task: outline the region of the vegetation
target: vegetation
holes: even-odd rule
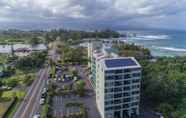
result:
[[[30,55],[25,57],[19,58],[16,64],[16,69],[26,72],[29,71],[41,68],[45,62],[47,54],[47,52],[35,52]]]
[[[83,96],[85,92],[85,82],[82,80],[80,80],[76,82],[75,85],[75,89],[76,93],[80,96]]]
[[[34,37],[32,38],[28,41],[30,45],[31,44],[33,46],[35,46],[39,44],[40,43],[40,39],[38,37]]]
[[[49,113],[49,105],[50,99],[48,95],[47,94],[46,100],[44,101],[46,101],[44,105],[42,105],[41,112],[41,118],[47,118]]]
[[[3,44],[8,44],[23,43],[29,43],[32,38],[40,36],[44,36],[44,32],[42,31],[28,31],[12,30],[7,30],[5,31],[1,31],[0,34],[0,43]]]
[[[88,63],[87,54],[87,50],[84,48],[79,47],[77,48],[70,47],[70,46],[66,44],[62,44],[58,49],[62,56],[62,60],[61,61],[62,65],[67,64],[86,64]]]
[[[12,118],[13,116],[14,111],[15,113],[17,106],[18,108],[19,101],[15,96],[11,101],[4,113],[3,112],[2,118]]]
[[[123,56],[132,56],[136,57],[142,66],[142,91],[141,89],[142,95],[141,94],[142,100],[142,105],[146,108],[144,109],[149,109],[149,108],[155,111],[163,113],[164,117],[167,118],[184,118],[186,115],[186,62],[186,57],[163,57],[151,60],[151,55],[149,50],[139,46],[132,44],[123,44],[119,45],[116,45],[113,47],[119,50],[119,54]]]
[[[69,103],[68,103],[65,105],[67,109],[71,107],[77,107],[75,108],[79,107],[80,108],[80,112],[74,113],[72,113],[68,115],[63,116],[63,118],[88,118],[88,116],[87,111],[85,107],[82,103],[76,102],[71,102]]]
[[[79,31],[75,30],[55,29],[56,30],[44,31],[27,31],[15,30],[11,30],[1,31],[0,34],[0,43],[2,44],[6,44],[23,43],[34,44],[34,45],[38,43],[47,43],[47,44],[56,40],[64,41],[66,42],[73,43],[77,43],[83,41],[80,39],[89,38],[117,38],[121,35],[119,33],[108,29],[104,30],[96,31],[93,32],[89,31]]]
[[[158,111],[163,112],[165,118],[173,117],[176,118],[183,118],[184,115],[186,115],[185,109],[186,109],[185,99],[186,97],[186,57],[165,58],[164,56],[164,58],[160,58],[155,62],[145,61],[141,61],[141,63],[143,67],[142,90],[142,96],[144,101],[149,101],[148,106],[150,105],[153,108]],[[146,105],[146,102],[143,103]]]
[[[44,61],[46,57],[46,52],[41,52],[37,53],[37,52],[25,57],[14,57],[7,55],[3,55],[2,59],[3,58],[7,58],[6,59],[2,61],[4,66],[3,73],[4,73],[0,81],[0,99],[1,105],[7,105],[5,104],[11,102],[12,98],[16,98],[16,100],[15,104],[11,105],[11,107],[8,107],[8,111],[2,111],[0,114],[6,112],[6,116],[7,118],[12,117],[13,114],[17,108],[21,100],[25,95],[25,88],[31,85],[31,84],[35,78],[35,70],[39,69],[44,63]]]
[[[56,39],[66,42],[72,43],[73,44],[75,42],[80,42],[83,40],[81,39],[88,38],[117,38],[121,35],[119,33],[108,29],[107,30],[97,31],[92,32],[84,31],[80,31],[66,30],[60,29],[58,30],[52,30],[46,33],[45,37],[47,41],[52,41]]]
[[[112,47],[118,50],[119,55],[124,56],[129,56],[134,57],[138,59],[147,59],[151,58],[151,54],[149,50],[143,47],[139,46],[138,46],[134,44],[120,43],[122,44],[116,44]]]

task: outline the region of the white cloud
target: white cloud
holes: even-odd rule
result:
[[[100,22],[105,22],[105,21],[114,23],[123,22],[129,22],[140,19],[152,19],[154,17],[161,17],[162,19],[166,19],[166,17],[180,13],[186,11],[185,3],[186,5],[186,0],[131,0],[0,0],[0,8],[1,6],[0,14],[0,20],[2,23],[4,18],[5,23],[9,19],[13,20],[14,19],[21,20],[40,21],[44,19],[47,20],[54,19],[58,20],[63,19],[63,22],[65,19],[88,20],[93,23]]]

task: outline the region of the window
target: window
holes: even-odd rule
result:
[[[139,83],[140,81],[140,79],[136,79],[131,81],[134,83]]]
[[[122,96],[126,97],[130,95],[130,94],[131,93],[127,92],[122,94],[124,95]]]
[[[106,74],[113,74],[115,72],[112,70],[108,70],[110,71],[105,71]]]
[[[106,82],[105,85],[105,87],[109,87],[114,85],[114,83],[112,82]]]
[[[130,84],[131,81],[129,79],[128,81],[124,81],[125,86],[126,84]]]
[[[106,106],[105,111],[109,111],[113,109],[113,107],[107,107]]]
[[[133,84],[132,89],[136,89],[140,88],[140,85],[134,85]]]
[[[122,103],[122,100],[114,100],[114,104],[118,104]]]
[[[139,73],[133,73],[133,77],[140,77],[141,74]]]
[[[125,69],[124,72],[127,73],[132,71],[129,69]]]
[[[122,88],[114,88],[114,92],[121,92],[122,90]]]
[[[106,76],[106,78],[105,76],[106,80],[114,80],[114,76]]]
[[[131,98],[125,98],[124,97],[123,102],[130,102],[131,100]]]
[[[113,99],[114,95],[112,94],[106,94],[105,97],[105,99]]]
[[[129,104],[123,104],[123,108],[128,108],[129,106]]]
[[[135,102],[131,103],[131,106],[135,106],[139,104],[139,102]]]
[[[139,94],[139,91],[134,91],[133,90],[132,95]]]
[[[118,98],[122,97],[122,96],[121,92],[120,94],[114,94],[114,98]]]
[[[130,70],[132,71],[141,71],[141,68],[134,68],[132,69]]]
[[[115,80],[121,80],[122,78],[122,76],[120,75],[116,76],[115,75]]]
[[[122,72],[122,70],[115,70],[115,74],[121,74]]]
[[[115,105],[114,110],[120,110],[121,108],[121,106],[116,106]]]
[[[115,84],[113,85],[117,86],[121,86],[122,84],[122,82],[115,82]]]
[[[114,103],[113,101],[107,101],[106,100],[105,105],[110,105]]]
[[[131,75],[129,74],[127,74],[123,77],[126,79],[132,78],[131,77]]]
[[[109,89],[105,89],[105,93],[110,93],[114,91],[113,88],[107,88]]]
[[[130,87],[128,86],[123,88],[125,92],[125,90],[130,90]]]

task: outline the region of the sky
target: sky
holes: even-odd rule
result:
[[[186,0],[0,0],[0,29],[10,28],[35,29],[60,28],[88,29],[111,28],[119,29],[144,28],[150,28],[171,29],[186,30]]]

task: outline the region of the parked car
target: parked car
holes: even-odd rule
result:
[[[42,90],[42,94],[45,94],[47,92],[47,88],[45,88]]]
[[[45,93],[44,92],[41,96],[41,98],[46,98],[47,94]]]
[[[40,114],[36,114],[32,117],[35,118],[40,118]]]
[[[40,100],[40,105],[43,105],[45,102],[45,100],[46,99],[42,98]]]

